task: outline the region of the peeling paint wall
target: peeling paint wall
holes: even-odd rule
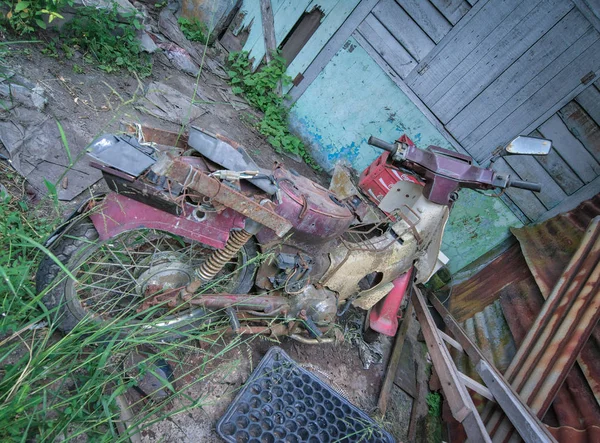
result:
[[[391,142],[404,132],[420,147],[435,145],[452,149],[450,144],[353,38],[350,38],[338,52],[295,104],[291,111],[290,118],[292,129],[308,143],[316,160],[329,171],[338,160],[346,159],[360,173],[382,152],[366,144],[370,134]],[[450,258],[449,268],[452,273],[457,271],[499,244],[511,235],[507,227],[522,226],[520,222],[501,200],[484,196],[473,191],[463,190],[452,212],[443,241],[442,249]]]
[[[272,0],[276,43],[279,46],[303,14],[318,7],[324,15],[318,28],[288,68],[287,72],[290,77],[295,78],[297,74],[304,72],[308,66],[331,37],[337,30],[356,6],[360,0]],[[244,17],[237,29],[233,31],[236,36],[242,29],[246,29],[250,32],[242,50],[250,52],[250,57],[254,59],[254,69],[258,66],[265,54],[265,49],[259,0],[244,0],[239,13]]]

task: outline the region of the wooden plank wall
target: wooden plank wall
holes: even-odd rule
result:
[[[471,5],[465,0],[381,0],[377,4],[358,27],[357,31],[367,44],[371,46],[382,59],[404,80],[417,66],[442,40],[455,24],[471,9]]]
[[[528,191],[510,190],[506,195],[529,220],[536,220],[587,187],[586,195],[596,186],[600,170],[600,93],[595,85],[589,88],[581,81],[585,76],[600,72],[600,35],[593,22],[571,0],[512,0],[469,2],[461,0],[380,0],[357,28],[357,39],[380,65],[399,83],[416,96],[455,142],[481,163],[487,163],[496,149],[520,133],[553,139],[555,146],[548,157],[507,157],[498,161],[495,167],[521,179],[543,183],[543,191],[536,195]]]
[[[582,199],[588,198],[600,192],[600,80],[583,91],[528,135],[547,138],[553,140],[553,148],[548,156],[510,156],[500,161],[496,168],[519,177],[519,179],[540,182],[543,186],[543,191],[539,194],[516,189],[507,191],[507,195],[525,214],[531,220],[545,219],[550,210],[557,208],[571,197],[582,195]]]

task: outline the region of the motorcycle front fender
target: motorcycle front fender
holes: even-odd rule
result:
[[[243,229],[246,221],[244,216],[228,208],[219,213],[215,212],[203,212],[188,205],[184,209],[182,215],[174,215],[116,193],[110,193],[91,211],[90,218],[99,234],[100,240],[105,241],[123,232],[141,228],[154,229],[168,232],[220,249],[224,247],[228,239],[231,229]]]

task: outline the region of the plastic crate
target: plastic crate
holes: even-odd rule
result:
[[[235,443],[268,443],[283,442],[290,443],[303,442],[318,443],[339,442],[348,443],[353,442],[386,443],[395,441],[393,437],[363,412],[313,374],[300,367],[280,348],[274,347],[269,350],[217,425],[217,432],[225,441]]]

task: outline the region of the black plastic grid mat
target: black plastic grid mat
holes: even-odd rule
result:
[[[292,443],[299,442],[322,443],[336,442],[345,443],[357,442],[380,443],[395,442],[394,438],[367,415],[313,374],[298,365],[280,348],[272,347],[261,361],[217,425],[217,432],[225,441],[235,443],[272,443],[279,442]]]

